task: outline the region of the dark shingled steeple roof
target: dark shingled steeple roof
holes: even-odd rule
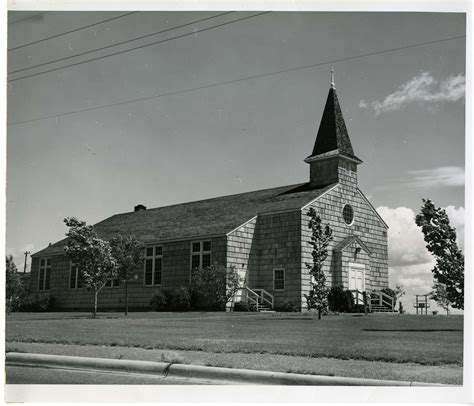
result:
[[[342,154],[351,157],[356,158],[351,143],[339,103],[335,88],[331,85],[327,99],[320,125],[312,154],[308,158],[317,156],[332,151],[337,151]]]

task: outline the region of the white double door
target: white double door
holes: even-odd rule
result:
[[[365,291],[365,264],[349,263],[349,290],[358,290],[361,292]]]

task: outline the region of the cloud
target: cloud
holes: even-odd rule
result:
[[[399,86],[398,90],[388,95],[382,101],[376,100],[369,105],[374,111],[376,115],[386,112],[399,110],[403,108],[408,104],[416,102],[427,107],[432,111],[434,106],[447,102],[455,102],[463,98],[465,93],[465,78],[464,74],[452,75],[440,82],[433,77],[430,72],[424,72],[414,77],[407,82]],[[368,108],[369,104],[364,100],[360,100],[359,107],[362,109]]]
[[[389,286],[403,285],[406,293],[402,300],[405,310],[414,313],[412,303],[416,294],[427,294],[431,291],[434,279],[431,271],[435,264],[435,258],[427,251],[423,235],[420,228],[415,225],[415,213],[412,209],[405,207],[390,208],[382,206],[377,208],[378,212],[390,227],[388,231],[389,277]],[[445,209],[450,219],[450,224],[457,228],[458,242],[462,242],[464,238],[464,207],[447,206]],[[442,311],[434,301],[430,301],[432,310]]]
[[[457,242],[462,250],[464,247],[464,237],[465,227],[464,229],[465,222],[465,218],[464,207],[460,207],[457,209],[451,205],[444,208],[448,216],[450,221],[450,225],[456,228]]]
[[[465,175],[463,167],[451,166],[446,166],[431,169],[427,169],[408,171],[408,173],[412,178],[407,182],[414,186],[426,188],[437,187],[463,187],[465,183]]]
[[[405,207],[391,208],[383,206],[377,208],[377,211],[389,226],[388,233],[389,266],[403,266],[417,264],[423,264],[432,261],[432,256],[427,250],[423,235],[420,228],[415,223],[415,214],[412,209]]]

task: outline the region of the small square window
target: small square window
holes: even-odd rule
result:
[[[153,247],[147,247],[146,250],[146,256],[148,257],[152,257],[153,255]]]
[[[155,255],[160,256],[162,255],[162,246],[156,246],[155,249]]]
[[[208,252],[206,251],[211,251],[211,241],[204,241],[203,244],[203,251]]]
[[[192,244],[192,252],[200,252],[200,242],[196,242]]]

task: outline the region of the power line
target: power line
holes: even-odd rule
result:
[[[138,13],[138,11],[133,11],[135,12],[130,12],[125,14],[104,20],[85,26],[58,34],[45,38],[25,44],[15,47],[8,49],[8,52],[20,49],[28,46],[46,41],[52,39],[68,34],[76,32],[82,30],[114,20],[121,18],[122,18],[129,15]]]
[[[463,38],[467,38],[464,34],[463,36],[452,37],[443,39],[419,43],[393,48],[342,58],[335,59],[323,62],[313,64],[290,68],[278,71],[255,75],[207,85],[162,94],[141,98],[134,99],[105,105],[72,111],[70,112],[62,113],[9,123],[6,124],[10,126],[59,117],[117,106],[169,96],[200,90],[207,89],[215,87],[269,76],[300,70],[326,65],[332,64],[344,61],[367,57],[400,50],[449,41]]]
[[[31,19],[40,15],[44,14],[46,12],[41,12],[21,19],[13,21],[8,23],[8,25],[12,25],[23,21]]]
[[[145,38],[163,33],[181,28],[201,22],[228,14],[234,13],[234,11],[229,11],[231,12],[226,12],[209,17],[197,20],[184,24],[163,30],[135,38],[121,42],[106,46],[98,48],[88,51],[77,54],[72,55],[54,60],[40,64],[20,69],[13,71],[7,73],[12,74],[31,69],[58,62],[85,55],[91,53],[109,48],[118,46]]]
[[[166,42],[177,39],[185,37],[210,30],[245,20],[262,15],[266,14],[271,13],[271,11],[267,11],[248,16],[228,22],[223,23],[213,26],[201,29],[188,33],[165,39],[154,42],[147,44],[138,46],[125,50],[98,57],[75,63],[61,67],[55,68],[32,74],[23,76],[19,78],[13,79],[8,80],[7,82],[13,82],[24,79],[60,70],[70,67],[76,66],[102,59],[121,54]]]

